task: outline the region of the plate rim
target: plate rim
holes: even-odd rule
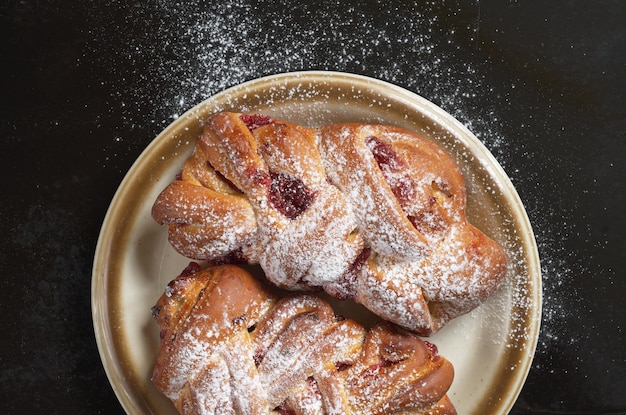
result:
[[[447,129],[460,141],[465,142],[461,134],[469,138],[487,160],[484,166],[491,168],[490,175],[498,175],[498,183],[506,186],[507,196],[513,203],[509,204],[514,211],[514,217],[523,221],[517,224],[524,235],[520,236],[528,250],[528,270],[529,282],[533,283],[531,315],[527,318],[530,334],[526,343],[528,359],[520,363],[515,391],[509,394],[508,402],[501,402],[501,408],[509,412],[518,397],[528,376],[536,350],[541,326],[542,304],[542,284],[540,259],[534,233],[523,203],[517,191],[501,165],[485,145],[464,125],[450,114],[437,105],[416,93],[392,83],[363,75],[345,72],[313,70],[277,73],[249,80],[220,91],[193,106],[158,133],[139,154],[123,177],[111,200],[101,226],[94,253],[91,283],[91,305],[92,319],[99,355],[109,382],[120,404],[127,413],[138,409],[134,404],[128,390],[123,387],[125,378],[116,367],[116,351],[107,348],[106,335],[112,333],[112,329],[104,324],[103,315],[109,302],[107,280],[108,266],[101,253],[112,242],[114,227],[109,222],[132,180],[133,175],[150,152],[166,137],[179,128],[180,120],[192,116],[200,108],[238,91],[248,89],[256,85],[280,81],[284,82],[291,78],[306,80],[310,78],[325,78],[332,80],[337,78],[350,79],[390,89],[396,94],[414,105],[419,102],[420,107],[427,108],[427,113],[441,125],[451,127]],[[105,295],[97,296],[100,287]]]

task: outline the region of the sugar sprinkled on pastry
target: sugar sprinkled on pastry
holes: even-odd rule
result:
[[[240,262],[260,265],[271,282],[282,288],[292,290],[324,290],[335,297],[359,302],[379,316],[421,335],[429,335],[437,331],[450,320],[475,308],[496,291],[506,275],[507,263],[503,248],[468,222],[465,214],[466,192],[463,176],[451,157],[432,142],[412,132],[394,126],[344,123],[311,128],[258,115],[221,112],[209,118],[191,156],[184,165],[180,179],[170,184],[157,198],[151,213],[157,222],[168,226],[169,239],[176,250],[188,257],[213,263]]]
[[[304,414],[370,415],[395,414],[456,414],[455,408],[446,394],[453,379],[453,366],[439,354],[435,346],[386,322],[380,322],[368,329],[353,320],[337,317],[328,302],[309,294],[295,294],[281,298],[260,281],[241,268],[233,265],[222,265],[201,269],[196,266],[184,272],[169,284],[153,309],[153,314],[161,330],[161,343],[152,378],[154,385],[171,400],[181,414]]]

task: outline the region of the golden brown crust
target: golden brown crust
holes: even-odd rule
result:
[[[385,175],[376,162],[371,150],[365,142],[371,137],[380,138],[381,133],[389,131],[393,127],[352,124],[336,124],[320,127],[320,148],[325,156],[325,166],[332,183],[339,188],[349,201],[358,220],[360,231],[375,252],[396,257],[402,260],[409,260],[421,257],[427,249],[426,241],[420,232],[416,231],[403,211],[400,202],[394,193],[392,187],[387,181]]]
[[[369,330],[354,321],[338,319],[329,304],[317,297],[303,294],[279,298],[246,271],[233,265],[225,265],[202,270],[179,277],[170,283],[152,311],[161,330],[162,340],[152,379],[156,387],[171,399],[180,413],[188,414],[215,413],[217,407],[227,413],[253,415],[275,413],[318,414],[407,414],[430,413],[454,414],[455,410],[446,395],[453,378],[452,365],[436,352],[436,347],[381,321]]]
[[[450,319],[470,311],[496,291],[506,275],[506,257],[501,247],[468,222],[465,215],[466,191],[462,174],[452,159],[434,143],[414,133],[392,126],[360,124],[335,124],[313,129],[267,118],[224,112],[212,116],[207,122],[193,154],[183,167],[182,180],[170,184],[156,200],[152,214],[159,223],[168,225],[170,241],[179,252],[191,258],[220,262],[236,253],[238,259],[261,265],[268,279],[279,287],[295,290],[322,288],[334,297],[354,299],[382,317],[422,335],[430,335],[445,325]]]
[[[209,188],[184,180],[179,180],[172,183],[162,192],[152,208],[152,215],[155,221],[162,225],[168,225],[168,233],[169,241],[176,250],[187,257],[195,259],[218,258],[224,257],[240,248],[247,240],[252,240],[257,231],[255,215],[249,204],[244,197],[215,191]]]

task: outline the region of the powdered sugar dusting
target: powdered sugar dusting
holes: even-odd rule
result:
[[[258,228],[252,245],[259,247],[258,261],[269,280],[280,287],[291,290],[323,288],[341,298],[354,299],[381,317],[423,335],[429,335],[437,331],[451,319],[470,311],[495,292],[505,276],[506,260],[500,247],[465,220],[465,190],[462,176],[453,160],[431,142],[411,132],[393,127],[356,124],[326,125],[314,130],[279,121],[250,130],[239,113],[223,112],[210,117],[191,160],[206,150],[205,168],[214,169],[239,188],[255,215]],[[155,205],[177,217],[180,213],[163,194],[181,182],[173,182],[158,198]],[[389,183],[389,169],[405,173],[402,183],[407,186],[398,192]],[[290,198],[306,195],[309,199],[296,210],[283,210],[283,205],[290,206]],[[240,206],[224,202],[220,205],[226,211]],[[357,267],[353,266],[365,250],[370,252]],[[232,244],[237,235],[227,235],[223,245]],[[214,262],[220,258],[195,256]],[[182,190],[180,198],[188,199],[187,190]],[[205,237],[219,237],[215,231]],[[376,143],[372,149],[368,145],[373,139]],[[203,188],[190,183],[190,189]],[[241,240],[240,248],[250,241]],[[175,189],[172,198],[177,206]],[[216,227],[222,225],[217,217]]]
[[[409,392],[412,398],[410,406],[427,406],[440,400],[452,381],[449,363],[439,357],[415,336],[399,333],[389,325],[378,324],[368,332],[355,321],[337,319],[329,304],[317,297],[306,295],[286,297],[273,304],[269,307],[257,294],[261,286],[252,287],[246,276],[237,276],[242,284],[230,286],[218,282],[214,289],[218,295],[205,296],[202,290],[197,298],[187,291],[177,291],[166,297],[166,302],[194,302],[189,317],[180,321],[179,309],[159,320],[170,337],[164,338],[157,368],[154,379],[166,395],[171,398],[180,410],[192,408],[199,413],[268,414],[274,409],[300,408],[307,413],[381,413],[381,408],[388,408],[393,412],[407,405],[402,396]],[[232,313],[238,314],[236,300],[246,304],[252,309],[261,309],[256,317],[249,309],[234,319]],[[434,395],[430,395],[428,386],[431,381],[439,383]],[[171,312],[162,296],[160,312]],[[243,298],[233,298],[234,290],[241,291]]]
[[[433,98],[446,97],[451,101],[464,99],[466,92],[455,81],[462,79],[472,84],[472,91],[479,89],[474,69],[469,66],[449,65],[454,59],[449,47],[455,33],[441,31],[435,10],[438,5],[426,3],[422,6],[390,7],[381,5],[376,12],[342,2],[325,3],[323,8],[304,3],[205,3],[194,1],[184,3],[160,1],[154,3],[131,6],[115,2],[107,7],[120,7],[127,17],[127,22],[117,22],[118,26],[94,25],[94,30],[115,30],[121,34],[130,30],[132,41],[113,45],[106,43],[106,32],[93,34],[103,42],[95,45],[91,59],[98,59],[98,50],[103,47],[116,49],[109,56],[117,56],[117,61],[102,63],[111,73],[111,84],[123,82],[127,87],[111,97],[112,112],[121,113],[123,122],[136,127],[154,126],[157,131],[197,103],[227,88],[251,79],[270,74],[315,69],[361,73],[402,85]],[[120,68],[136,67],[133,73],[120,73]],[[388,55],[391,50],[395,50],[392,60]]]
[[[381,131],[369,131],[367,127],[363,128],[341,127],[322,131],[319,142],[323,157],[325,167],[330,179],[344,194],[353,207],[353,212],[357,216],[360,229],[363,236],[375,251],[409,260],[421,257],[425,248],[423,241],[408,223],[406,216],[399,207],[398,201],[386,183],[370,151],[365,144],[365,137],[375,133],[380,135]]]
[[[113,45],[107,42],[105,31],[93,37],[100,40],[82,59],[98,62],[98,48],[114,48],[116,52],[105,55],[118,57],[100,64],[110,71],[110,76],[102,81],[102,87],[112,91],[110,100],[104,103],[104,116],[114,117],[131,131],[148,128],[155,134],[190,107],[226,88],[263,75],[305,69],[324,69],[360,73],[401,85],[437,103],[463,123],[485,143],[507,171],[515,184],[531,188],[542,180],[542,162],[515,137],[503,136],[502,130],[525,132],[526,119],[522,122],[510,121],[501,106],[515,113],[515,101],[510,94],[494,94],[492,106],[476,106],[476,96],[493,95],[494,89],[485,78],[479,63],[459,62],[450,51],[463,49],[454,34],[441,28],[430,3],[399,10],[382,8],[375,17],[356,6],[336,2],[314,9],[306,5],[266,5],[267,10],[259,10],[260,6],[245,2],[238,5],[206,5],[194,1],[183,4],[172,2],[155,2],[132,7],[114,2],[105,6],[122,8],[128,17],[126,22],[112,22],[106,30],[133,31],[133,41]],[[584,233],[585,229],[574,229],[567,219],[575,209],[571,206],[554,205],[552,200],[534,199],[530,189],[523,198],[534,226],[542,258],[542,270],[545,292],[543,338],[539,345],[540,351],[549,351],[560,336],[568,313],[567,302],[576,303],[584,297],[567,285],[577,273],[569,265],[572,254],[562,244],[562,235]],[[142,144],[133,136],[113,136],[107,154],[137,152]],[[521,177],[512,159],[525,158],[537,173]],[[514,262],[523,261],[523,253],[508,248],[518,245],[507,242],[507,256]],[[524,305],[528,300],[524,292],[515,291],[515,301]],[[101,162],[106,165],[116,164],[116,160],[107,158]],[[511,91],[520,86],[519,81],[511,80]],[[120,68],[136,67],[131,73],[123,73]],[[505,237],[513,242],[518,236],[510,235]],[[108,25],[93,25],[96,31]],[[527,282],[520,280],[512,283],[517,286]]]

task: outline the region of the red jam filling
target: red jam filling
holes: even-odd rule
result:
[[[381,359],[379,362],[369,365],[363,373],[364,376],[371,376],[375,375],[383,369],[392,365],[394,362],[388,361],[390,360]]]
[[[251,131],[262,126],[267,125],[274,123],[274,120],[270,117],[257,114],[250,115],[246,114],[241,114],[240,119],[246,124],[247,128]]]
[[[350,268],[350,272],[355,274],[360,273],[361,270],[369,258],[371,254],[371,248],[369,247],[365,247],[360,253],[357,257],[353,263]]]
[[[275,409],[278,413],[280,415],[296,415],[296,413],[294,409],[289,406],[286,402],[283,402],[280,406]]]
[[[403,166],[403,162],[399,159],[397,154],[388,143],[382,142],[378,137],[372,136],[366,137],[366,144],[368,148],[372,153],[377,163],[382,167],[384,166],[393,171],[399,171]]]
[[[376,162],[384,176],[394,195],[402,205],[409,200],[414,197],[414,191],[411,180],[400,173],[405,169],[405,165],[403,161],[393,149],[390,144],[383,142],[378,137],[370,136],[366,138],[365,144],[372,153]]]
[[[440,358],[438,351],[438,349],[436,345],[427,341],[424,341],[424,342],[430,353],[433,361],[438,361]]]
[[[345,272],[337,283],[337,288],[335,289],[332,285],[325,287],[327,293],[340,300],[344,300],[353,299],[356,294],[357,281],[363,267],[371,255],[371,247],[365,247],[359,254],[351,265],[349,269]]]
[[[310,189],[297,177],[284,173],[270,173],[271,181],[269,189],[269,200],[270,204],[285,216],[290,219],[295,219],[305,211],[312,203],[316,193]]]
[[[190,262],[182,271],[179,276],[180,277],[185,277],[196,273],[200,271],[202,268],[198,263],[194,262]]]
[[[221,257],[212,259],[208,261],[209,266],[210,265],[237,264],[248,264],[248,262],[244,255],[243,256],[242,248],[239,248]]]
[[[257,367],[261,364],[265,355],[262,351],[258,350],[254,353],[253,358],[256,368]]]
[[[257,185],[265,187],[269,187],[271,184],[272,178],[263,170],[253,167],[249,167],[245,169],[245,174]]]
[[[350,368],[353,364],[349,362],[335,362],[335,367],[338,372],[341,372],[346,370]]]

